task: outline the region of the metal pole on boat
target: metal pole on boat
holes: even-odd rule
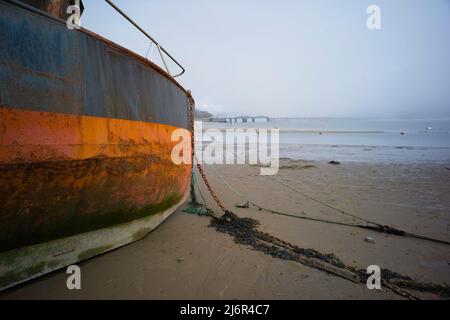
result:
[[[118,7],[110,0],[105,0],[106,2],[118,12],[127,20],[146,36],[149,39],[157,46],[165,67],[168,74],[171,75],[164,58],[162,52],[168,56],[174,63],[180,67],[182,71],[178,74],[173,76],[174,78],[180,76],[185,73],[185,70],[183,66],[166,51],[163,47],[159,45],[159,43],[144,30],[132,19]]]

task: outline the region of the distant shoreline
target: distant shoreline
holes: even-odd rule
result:
[[[374,134],[386,133],[386,131],[381,131],[371,130],[367,131],[361,130],[329,130],[307,129],[291,129],[269,128],[254,128],[232,127],[210,127],[208,128],[203,128],[203,132],[211,129],[216,130],[224,131],[230,129],[236,129],[249,130],[247,129],[259,130],[278,129],[280,133],[305,133],[328,134],[334,134],[338,133],[349,134],[361,134],[359,133],[369,134],[373,133]]]

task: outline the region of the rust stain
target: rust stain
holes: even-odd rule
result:
[[[55,16],[59,16],[61,9],[61,4],[60,0],[50,0],[47,7],[47,12]]]
[[[167,125],[137,121],[61,114],[45,112],[27,111],[0,107],[0,164],[58,161],[70,159],[74,160],[111,157],[129,157],[147,155],[158,155],[170,160],[172,150],[176,143],[171,141],[171,133],[179,128]],[[181,129],[186,130],[186,134],[191,135],[187,129]]]
[[[117,223],[125,222],[156,211],[188,193],[191,171],[191,165],[176,166],[171,159],[171,151],[176,142],[171,142],[171,133],[178,128],[165,125],[135,121],[69,115],[0,108],[0,202],[2,206],[0,213],[0,252],[20,246],[33,244]]]
[[[114,42],[95,33],[87,29],[81,28],[79,31],[108,45],[110,50],[114,52],[120,53],[126,56],[130,57],[151,68],[156,71],[174,84],[178,87],[185,93],[189,92],[177,81],[171,76],[163,69],[148,59],[143,57],[140,55],[134,52],[119,45]]]

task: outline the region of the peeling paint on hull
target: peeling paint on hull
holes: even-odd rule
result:
[[[187,93],[178,83],[150,62],[109,41],[87,31],[69,31],[63,23],[0,0],[0,124],[0,290],[51,271],[140,239],[157,226],[187,198],[190,181],[191,165],[174,165],[171,159],[171,152],[175,142],[171,141],[172,131],[179,129],[187,130],[189,122]]]

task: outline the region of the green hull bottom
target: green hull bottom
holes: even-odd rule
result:
[[[57,270],[121,247],[130,243],[140,240],[146,236],[173,213],[178,207],[186,201],[188,194],[186,194],[182,200],[175,205],[160,213],[126,223],[111,227],[102,229],[27,247],[0,253],[0,291],[13,287],[19,284]]]

